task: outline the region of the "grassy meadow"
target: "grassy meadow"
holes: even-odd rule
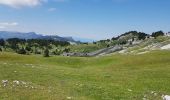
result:
[[[113,54],[108,56],[98,57],[90,57],[86,58],[82,57],[64,57],[56,56],[45,58],[41,56],[35,55],[21,55],[13,53],[0,53],[0,81],[7,80],[9,81],[6,83],[0,82],[0,100],[162,100],[161,96],[164,94],[166,95],[170,94],[170,51],[152,51],[152,52],[140,55],[131,55],[129,54],[125,55],[117,54]]]

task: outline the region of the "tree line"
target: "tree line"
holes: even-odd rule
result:
[[[1,39],[0,40],[0,51],[13,51],[19,54],[44,54],[44,56],[49,56],[49,51],[53,51],[50,53],[57,54],[62,54],[60,53],[67,51],[68,53],[68,48],[65,48],[70,45],[70,43],[65,41],[57,41],[53,40],[39,39],[27,39],[29,40],[16,38],[11,38],[9,39],[5,39],[7,40]],[[62,50],[59,50],[58,51],[59,47],[66,47]]]
[[[49,54],[54,55],[59,55],[65,53],[63,52],[70,53],[68,52],[73,52],[73,49],[75,52],[82,51],[78,49],[75,50],[69,42],[59,41],[43,39],[31,39],[25,40],[27,39],[9,38],[11,39],[3,40],[5,39],[0,39],[0,51],[11,51],[15,52],[19,54],[42,54],[46,57],[50,56],[49,55]],[[91,43],[93,44],[90,48],[91,51],[92,49],[96,50],[96,47],[106,48],[107,47],[118,45],[132,44],[135,41],[140,40],[144,40],[147,38],[156,38],[160,36],[164,36],[166,34],[162,31],[160,31],[154,32],[150,35],[143,32],[131,31],[129,31],[119,36],[111,38],[111,39],[102,40],[95,42]],[[90,49],[81,45],[87,44],[88,45],[90,43],[80,43],[74,46],[76,46],[80,45],[81,49],[83,49],[83,47],[86,49]],[[86,52],[86,51],[87,50],[83,51]]]

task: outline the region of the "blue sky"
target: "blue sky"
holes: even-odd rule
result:
[[[142,32],[150,33],[154,31],[162,30],[166,32],[170,30],[170,0],[0,0],[0,30],[11,31],[32,32],[32,31],[43,34],[54,34],[62,36],[69,36],[85,38],[94,39],[98,40],[99,39],[103,39],[110,38],[131,30],[144,31]]]

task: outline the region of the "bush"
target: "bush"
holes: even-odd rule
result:
[[[145,39],[148,35],[145,33],[139,32],[139,34],[138,39],[141,40],[145,40]]]
[[[66,48],[65,47],[64,52],[69,53],[70,52],[70,48]]]
[[[0,52],[2,52],[2,48],[0,46]]]
[[[5,41],[2,39],[0,39],[0,46],[4,46],[3,47],[5,46]]]
[[[24,48],[28,51],[31,51],[32,50],[31,47],[27,46]]]
[[[46,57],[49,57],[49,50],[46,48],[44,51],[44,55],[42,56]]]
[[[55,55],[59,55],[63,53],[62,50],[55,49],[57,50],[51,52],[53,53],[51,54]]]
[[[21,49],[19,49],[17,53],[20,54],[26,54],[27,53],[25,49],[23,48]]]
[[[156,37],[155,38],[159,36],[164,36],[165,34],[161,31],[156,32],[152,33],[152,37]]]

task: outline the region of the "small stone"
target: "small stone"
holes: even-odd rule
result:
[[[20,82],[16,80],[12,82],[16,84],[19,85],[20,83]]]
[[[155,92],[156,91],[151,91],[151,94],[154,94]]]
[[[143,98],[143,100],[148,100],[145,98]]]
[[[22,81],[20,82],[24,85],[26,85],[26,82]]]
[[[68,100],[71,100],[73,98],[71,97],[67,97]]]
[[[2,83],[8,83],[8,80],[2,80]]]
[[[157,93],[154,93],[154,96],[157,96]]]
[[[4,87],[7,86],[8,82],[8,80],[2,80],[2,83]]]
[[[132,92],[132,90],[130,89],[127,90],[130,92]]]

